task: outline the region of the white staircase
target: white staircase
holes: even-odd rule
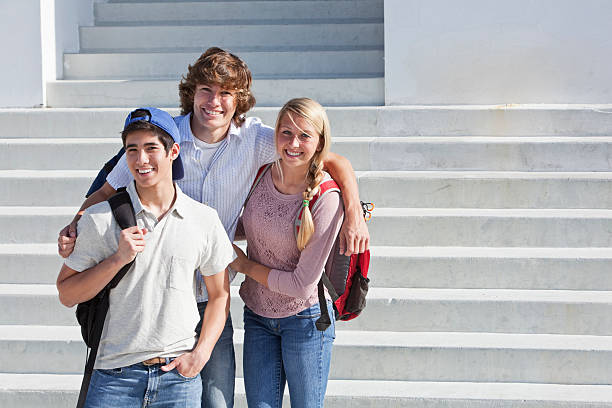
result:
[[[349,323],[338,323],[326,407],[553,407],[612,407],[612,133],[612,106],[489,106],[383,107],[383,0],[235,1],[220,2],[115,1],[95,4],[96,26],[81,28],[81,54],[64,55],[65,79],[47,84],[50,109],[0,109],[0,400],[0,407],[72,407],[76,400],[86,352],[73,313],[59,304],[54,282],[61,263],[54,245],[58,230],[70,220],[97,170],[120,146],[119,132],[127,111],[140,105],[159,105],[178,115],[178,78],[202,51],[213,45],[231,49],[247,61],[254,75],[254,92],[259,106],[251,114],[272,125],[279,106],[291,97],[310,96],[327,105],[334,138],[333,150],[349,158],[357,171],[362,198],[377,203],[370,229],[372,240],[371,290],[364,315]],[[234,284],[232,306],[238,366],[236,406],[246,407],[242,378],[242,304]]]

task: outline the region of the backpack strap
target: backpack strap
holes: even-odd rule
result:
[[[117,189],[117,193],[112,196],[108,199],[113,215],[121,230],[137,225],[133,205],[130,197],[125,187]],[[117,274],[113,278],[109,284],[110,289],[116,287],[119,282],[131,267],[135,259],[123,266]]]
[[[87,393],[93,372],[96,358],[106,316],[108,311],[110,290],[114,288],[125,275],[131,267],[135,260],[133,260],[122,267],[118,273],[113,278],[96,296],[100,298],[95,316],[95,320],[93,323],[92,345],[87,359],[77,404],[77,408],[83,408],[86,401]],[[108,199],[113,215],[121,229],[127,228],[137,225],[133,206],[129,194],[123,186],[112,196]]]
[[[341,190],[335,181],[328,175],[330,174],[325,174],[325,176],[319,185],[317,193],[312,197],[309,203],[309,206],[311,213],[314,212],[317,207],[318,201],[321,197],[330,192],[336,192],[341,194]],[[297,240],[297,238],[301,224],[301,219],[304,211],[304,207],[301,207],[299,211],[297,216],[294,221],[294,234]]]
[[[273,164],[274,163],[269,163],[259,168],[254,181],[251,187],[243,205],[243,207],[245,206],[252,194],[255,188],[268,170],[270,169]]]

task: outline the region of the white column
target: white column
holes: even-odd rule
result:
[[[41,13],[40,0],[24,0],[18,1],[0,0],[0,39],[2,46],[2,62],[0,66],[0,107],[31,107],[43,105],[43,93],[41,27]]]
[[[37,107],[45,105],[46,83],[62,77],[63,57],[64,52],[79,52],[78,26],[93,25],[93,3],[100,0],[0,0],[0,38],[2,62],[0,66],[0,107]]]

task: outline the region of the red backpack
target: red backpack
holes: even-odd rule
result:
[[[366,250],[365,252],[348,256],[339,253],[339,243],[341,239],[337,236],[326,264],[327,273],[323,272],[318,284],[318,294],[321,312],[321,316],[316,323],[317,330],[324,331],[331,323],[326,304],[323,286],[327,288],[333,303],[336,320],[350,320],[358,316],[366,306],[366,298],[369,284],[368,273],[370,257],[370,251]],[[310,201],[310,211],[314,212],[319,198],[328,193],[334,192],[341,194],[340,190],[336,182],[327,174],[319,186],[319,190]],[[257,185],[272,164],[267,164],[260,168],[249,193],[245,201],[245,205]],[[302,206],[294,222],[294,231],[296,238],[299,231],[303,210]],[[364,218],[370,212],[373,207],[370,203],[362,203]]]

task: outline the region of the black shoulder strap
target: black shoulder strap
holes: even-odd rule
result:
[[[109,296],[110,290],[116,286],[133,264],[134,260],[123,266],[107,286],[105,286],[99,294],[100,300],[98,304],[93,325],[92,345],[87,360],[78,400],[77,404],[77,408],[82,408],[85,404],[90,381],[94,368],[96,358],[105,320],[109,306]],[[124,187],[117,190],[117,193],[108,199],[113,215],[121,229],[127,228],[137,225],[133,206],[129,194]]]
[[[129,195],[125,187],[117,189],[117,193],[110,197],[108,200],[115,219],[122,230],[137,225],[132,202]],[[114,277],[109,284],[109,288],[114,288],[128,271],[134,262],[133,260],[124,266]]]

